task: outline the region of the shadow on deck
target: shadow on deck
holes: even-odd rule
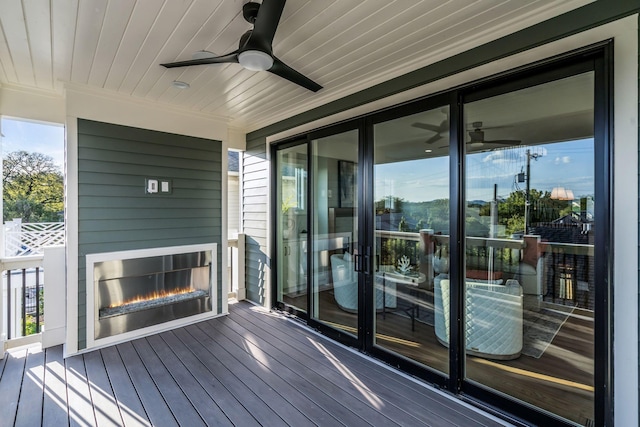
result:
[[[212,425],[263,426],[286,425],[296,426],[321,425],[497,426],[502,424],[467,406],[410,379],[370,359],[337,344],[278,314],[271,313],[246,303],[230,304],[230,315],[80,355],[63,359],[60,345],[43,351],[35,347],[13,350],[0,363],[0,425],[33,426],[39,425],[140,426],[197,426]]]

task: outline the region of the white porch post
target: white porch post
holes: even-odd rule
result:
[[[46,348],[65,343],[66,321],[66,309],[65,311],[66,289],[65,246],[51,246],[43,249],[44,254],[43,263],[45,279],[44,294],[44,329],[42,333],[42,348]]]
[[[236,267],[232,271],[233,276],[234,274],[233,280],[237,287],[236,296],[237,300],[240,301],[246,299],[246,292],[245,269],[245,234],[239,233],[237,240],[237,248],[233,248],[237,251],[237,257],[234,253],[234,260],[236,260]]]

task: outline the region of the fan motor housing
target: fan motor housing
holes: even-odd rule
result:
[[[257,17],[260,6],[260,4],[255,2],[248,2],[243,5],[243,16],[245,20],[251,24],[254,24]]]

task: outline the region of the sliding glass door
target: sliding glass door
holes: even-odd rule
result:
[[[370,208],[375,219],[373,232],[375,273],[373,279],[375,288],[374,311],[374,345],[446,374],[449,370],[448,349],[437,341],[446,342],[448,335],[448,308],[441,304],[442,296],[434,291],[434,286],[447,276],[447,254],[441,249],[448,246],[449,226],[449,167],[450,123],[448,106],[441,106],[430,110],[373,124],[374,138],[373,181],[374,204]]]
[[[275,150],[277,291],[278,302],[322,331],[458,395],[463,394],[537,425],[604,425],[609,395],[610,325],[611,256],[607,250],[610,240],[610,148],[603,51],[596,50],[556,63],[416,101],[312,133]]]
[[[312,207],[310,215],[312,227],[311,274],[312,303],[311,318],[353,337],[357,336],[360,293],[359,287],[360,275],[357,268],[360,257],[358,250],[358,214],[359,176],[358,172],[359,134],[357,128],[316,138],[311,141],[312,161]]]
[[[465,218],[466,232],[464,298],[466,379],[579,424],[592,425],[594,418],[594,323],[596,286],[602,286],[595,281],[594,230],[602,225],[596,214],[599,201],[595,192],[594,97],[594,72],[590,71],[465,103],[464,107],[466,180],[465,185]],[[443,295],[455,283],[441,283]]]
[[[307,144],[304,143],[278,150],[276,156],[276,207],[276,222],[277,282],[277,300],[294,309],[303,312],[307,312],[307,257],[306,252],[307,234]]]

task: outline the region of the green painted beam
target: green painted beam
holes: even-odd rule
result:
[[[598,0],[582,7],[485,44],[360,91],[247,134],[247,141],[255,141],[286,130],[399,93],[497,60],[607,23],[640,11],[640,0]]]

